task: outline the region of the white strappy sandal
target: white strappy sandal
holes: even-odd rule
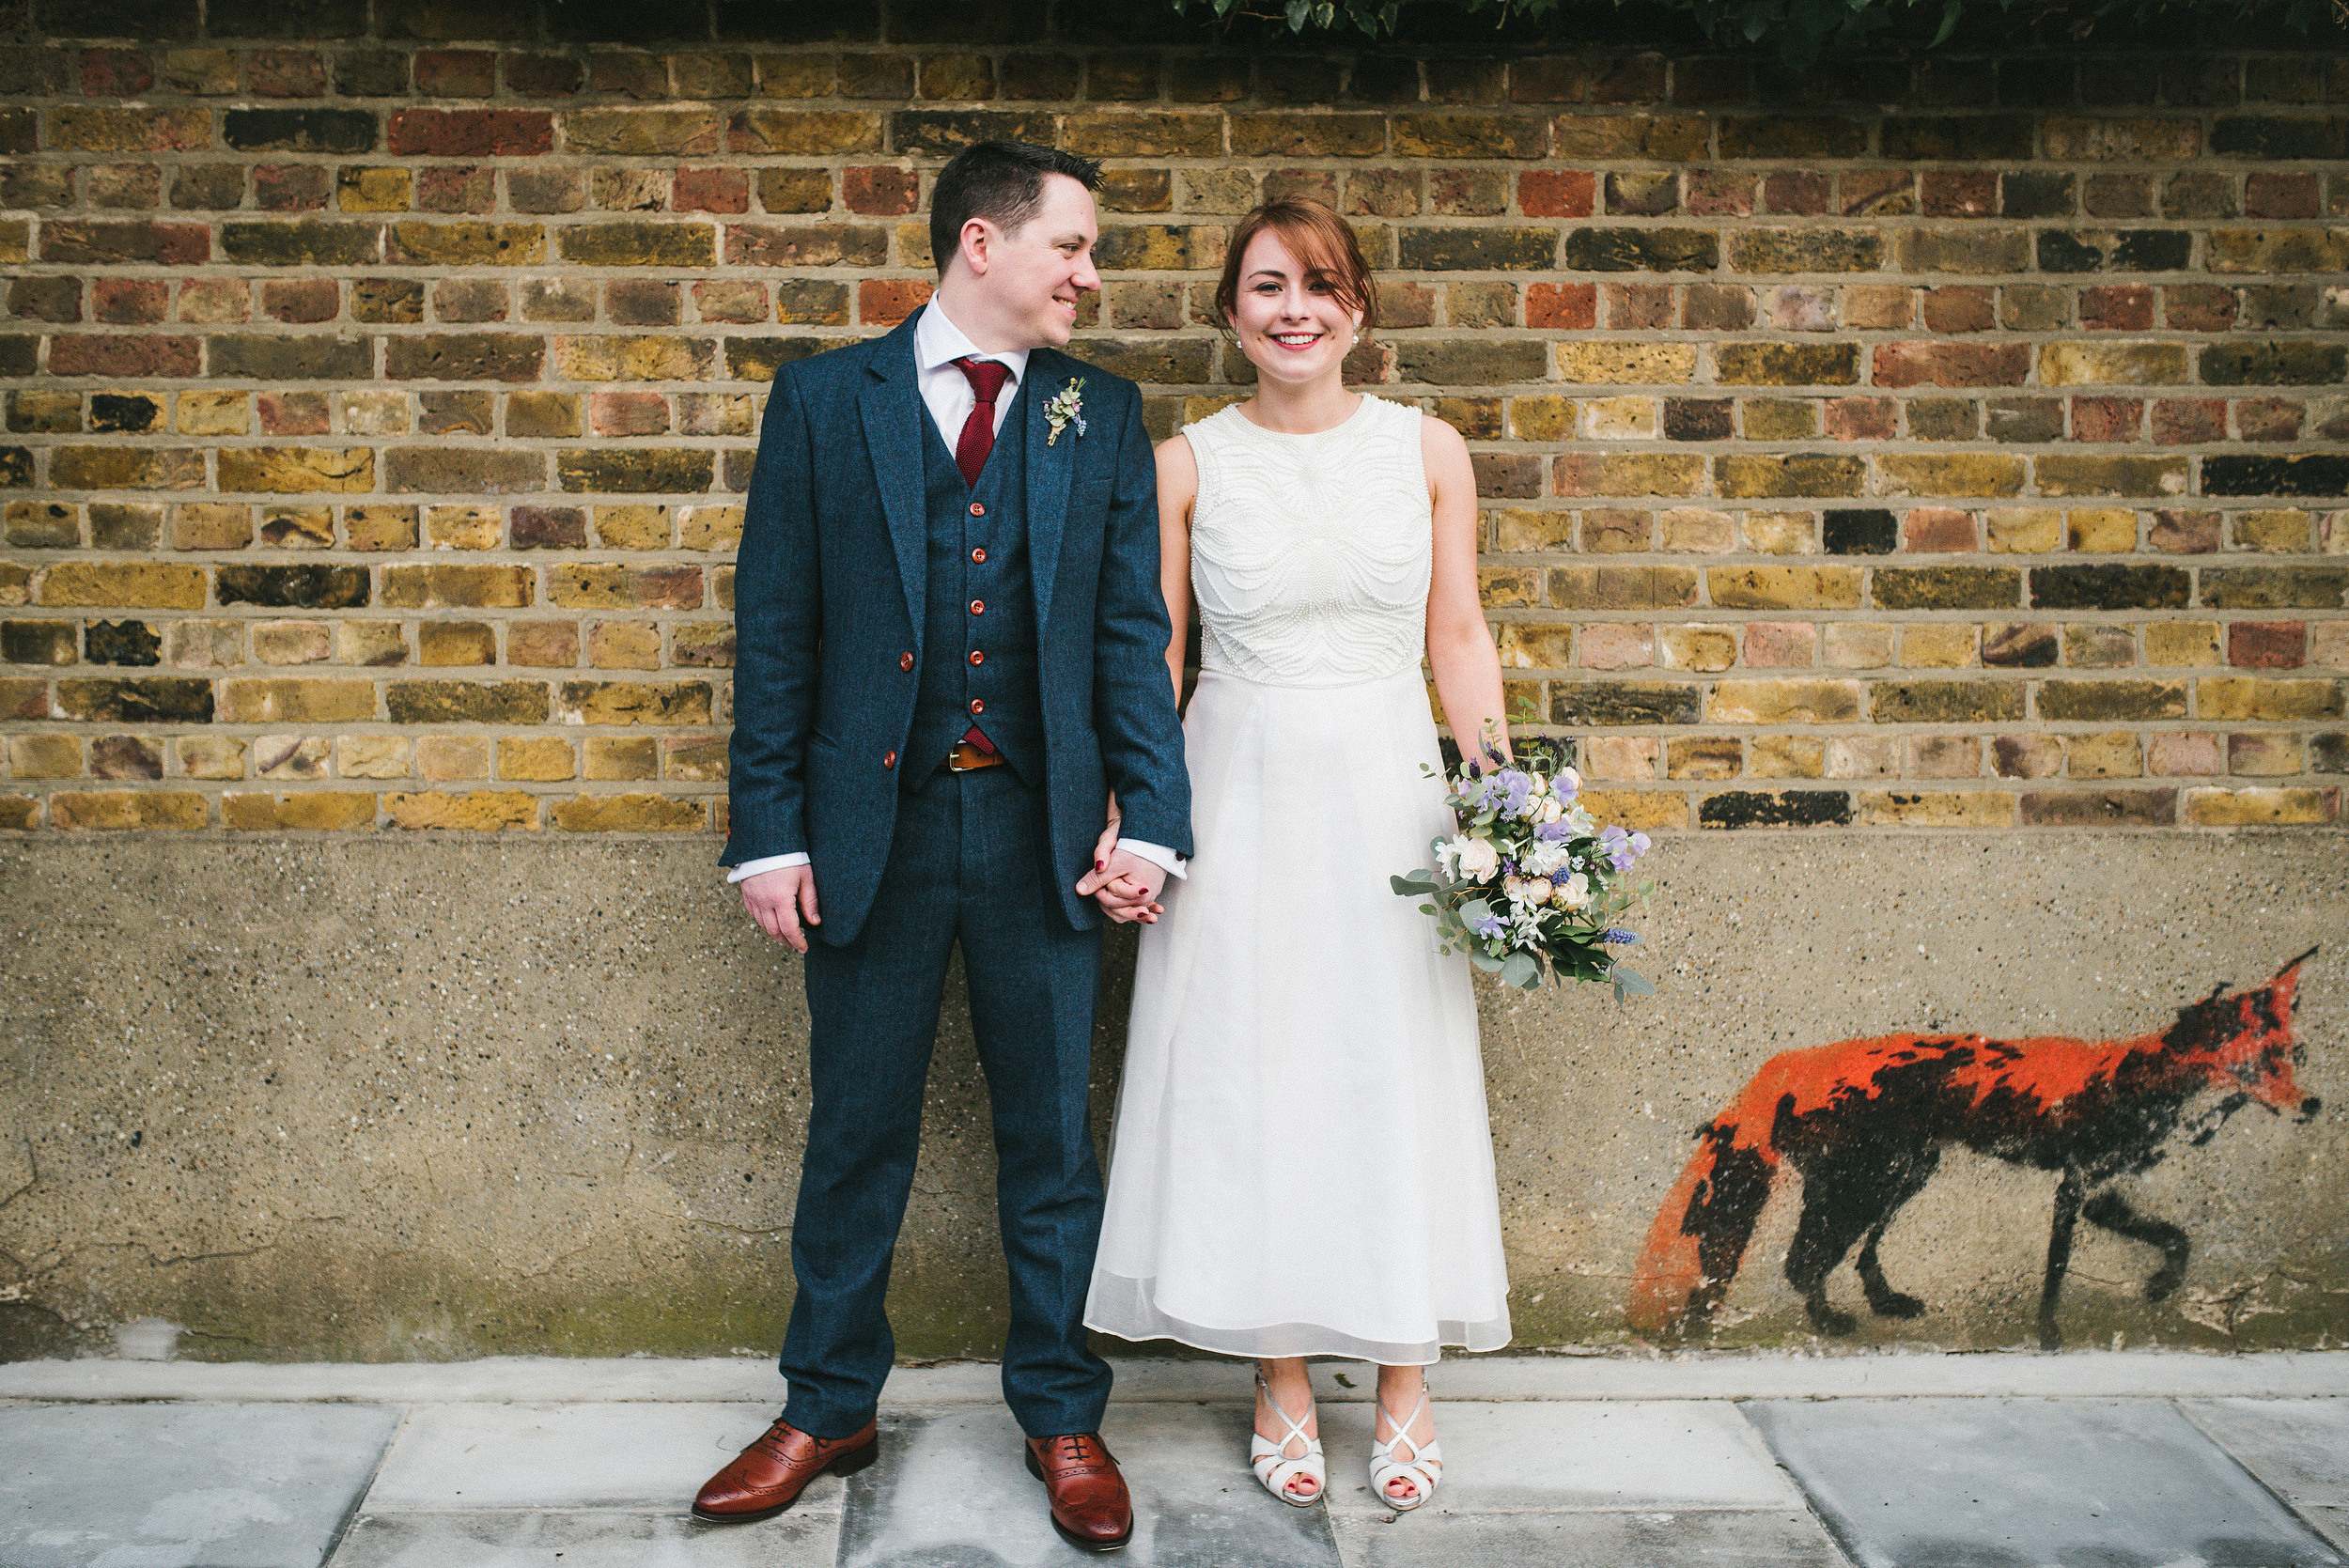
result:
[[[1327,1489],[1324,1452],[1319,1439],[1307,1436],[1300,1421],[1290,1419],[1271,1392],[1260,1371],[1256,1376],[1256,1386],[1264,1391],[1266,1402],[1287,1428],[1287,1435],[1277,1443],[1259,1433],[1252,1435],[1251,1466],[1261,1483],[1283,1502],[1300,1509],[1321,1501]],[[1289,1483],[1299,1476],[1314,1482],[1314,1491],[1301,1497],[1287,1490]],[[1305,1446],[1303,1453],[1296,1458],[1283,1457],[1290,1441],[1301,1441]]]
[[[1377,1407],[1389,1422],[1393,1436],[1387,1441],[1373,1440],[1370,1468],[1373,1494],[1379,1504],[1399,1514],[1421,1507],[1432,1495],[1440,1482],[1442,1461],[1439,1443],[1432,1437],[1423,1445],[1412,1442],[1408,1434],[1411,1424],[1427,1405],[1427,1390],[1423,1382],[1419,1399],[1408,1416],[1398,1422],[1380,1400]],[[1409,1481],[1417,1491],[1409,1499],[1398,1499],[1390,1493],[1389,1485],[1397,1479]],[[1397,1459],[1393,1451],[1399,1445],[1409,1452],[1408,1459]]]

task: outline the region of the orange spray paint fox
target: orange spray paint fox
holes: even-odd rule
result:
[[[1787,1164],[1803,1176],[1802,1211],[1784,1267],[1816,1327],[1829,1335],[1852,1332],[1855,1320],[1828,1302],[1825,1279],[1858,1241],[1856,1266],[1869,1307],[1879,1316],[1915,1317],[1923,1304],[1887,1283],[1876,1252],[1888,1224],[1933,1174],[1943,1148],[1952,1144],[2061,1175],[2038,1316],[2043,1347],[2061,1345],[2056,1312],[2077,1219],[2161,1250],[2164,1261],[2147,1282],[2146,1298],[2159,1301],[2182,1283],[2191,1242],[2176,1225],[2138,1214],[2110,1184],[2156,1163],[2194,1095],[2215,1086],[2228,1094],[2196,1119],[2189,1141],[2204,1143],[2232,1111],[2253,1102],[2309,1120],[2321,1107],[2295,1087],[2293,1018],[2298,973],[2311,948],[2261,986],[2229,996],[2223,984],[2159,1032],[2120,1041],[1903,1033],[1785,1052],[1770,1059],[1724,1114],[1699,1131],[1699,1146],[1657,1217],[1641,1257],[1626,1315],[1636,1329],[1655,1333],[1707,1319],[1733,1282],[1766,1200]]]

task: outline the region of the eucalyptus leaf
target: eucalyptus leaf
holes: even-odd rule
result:
[[[1492,957],[1480,949],[1470,952],[1470,956],[1474,967],[1481,971],[1491,972],[1501,970],[1503,967],[1502,961]]]

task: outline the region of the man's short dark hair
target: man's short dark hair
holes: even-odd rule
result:
[[[972,218],[984,218],[1009,236],[1034,216],[1042,200],[1045,176],[1057,173],[1074,179],[1090,191],[1099,188],[1099,163],[1061,150],[1018,141],[991,140],[973,144],[956,156],[938,176],[931,196],[930,234],[935,265],[941,275],[958,248],[960,232]]]

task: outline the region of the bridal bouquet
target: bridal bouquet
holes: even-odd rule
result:
[[[1633,885],[1626,876],[1650,845],[1646,835],[1615,826],[1597,827],[1579,800],[1580,775],[1537,745],[1514,762],[1487,743],[1482,758],[1469,757],[1446,781],[1459,830],[1454,837],[1432,841],[1434,866],[1390,878],[1397,895],[1423,898],[1421,910],[1435,917],[1442,952],[1464,951],[1475,966],[1526,990],[1537,989],[1545,971],[1556,979],[1611,983],[1619,1003],[1626,995],[1654,995],[1654,986],[1605,949],[1639,943],[1638,935],[1612,924],[1654,884]]]

